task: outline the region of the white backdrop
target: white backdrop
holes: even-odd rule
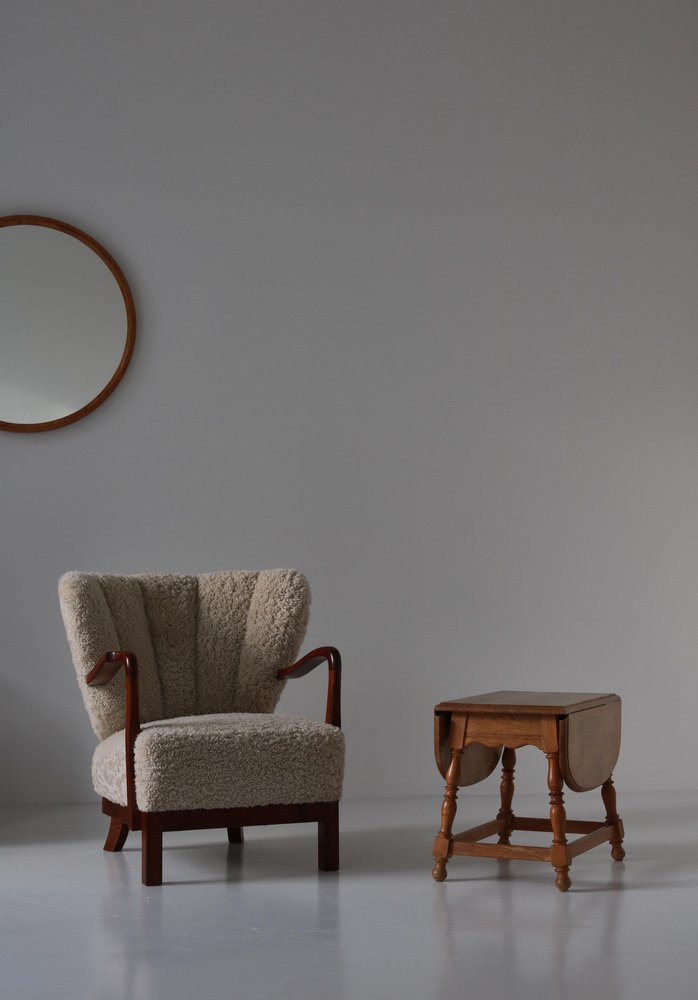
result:
[[[696,257],[698,7],[692,2],[460,2],[289,0],[243,2],[6,0],[0,39],[3,140],[0,214],[52,214],[89,231],[114,254],[132,283],[140,329],[131,369],[110,401],[82,423],[43,435],[0,434],[2,796],[9,801],[87,800],[93,740],[75,683],[56,601],[56,578],[67,569],[138,572],[293,566],[306,571],[315,593],[307,644],[336,643],[345,657],[344,717],[349,744],[348,795],[441,792],[431,749],[432,705],[439,700],[503,687],[615,690],[624,698],[624,743],[618,789],[696,787],[691,706],[698,696],[698,355]],[[323,710],[325,675],[298,680],[284,697],[281,710],[318,715]],[[519,788],[541,788],[545,764],[527,756]]]

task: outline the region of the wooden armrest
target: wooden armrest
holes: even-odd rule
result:
[[[126,676],[137,677],[137,660],[134,653],[121,651],[108,651],[102,655],[95,666],[87,675],[85,679],[88,686],[101,686],[110,682],[123,664]]]
[[[140,718],[137,658],[134,653],[123,651],[106,651],[85,678],[87,686],[101,686],[109,684],[123,664],[125,675],[125,691],[126,697],[124,726],[128,822],[131,830],[140,829],[140,816],[137,806],[135,780],[135,766],[134,753],[136,739],[140,732]]]
[[[314,649],[292,665],[277,671],[277,677],[280,681],[292,677],[302,677],[324,662],[328,663],[328,692],[325,722],[341,729],[341,711],[340,707],[341,689],[341,657],[339,651],[335,647],[327,646]]]

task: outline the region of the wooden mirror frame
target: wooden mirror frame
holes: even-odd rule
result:
[[[124,301],[126,316],[126,337],[124,349],[117,368],[108,382],[93,399],[78,409],[62,417],[53,420],[36,423],[18,423],[0,420],[0,429],[20,433],[29,433],[52,430],[68,425],[81,419],[99,407],[114,390],[121,380],[129,364],[133,353],[136,331],[136,318],[133,297],[127,281],[120,267],[106,249],[95,239],[83,231],[67,223],[50,217],[31,215],[13,215],[0,218],[0,228],[25,225],[29,225],[47,228],[59,231],[80,241],[93,251],[103,262],[112,274],[116,281]]]

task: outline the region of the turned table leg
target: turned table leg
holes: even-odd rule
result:
[[[434,841],[433,852],[435,863],[432,874],[435,881],[443,881],[447,877],[446,864],[452,852],[452,829],[457,807],[456,803],[460,773],[460,761],[463,753],[463,749],[453,748],[451,752],[451,761],[446,774],[446,786],[441,811],[441,828]]]
[[[625,851],[622,845],[624,834],[622,821],[618,815],[616,803],[616,793],[612,777],[609,777],[607,781],[602,785],[601,791],[603,802],[606,809],[606,822],[614,827],[614,832],[611,842],[611,855],[614,860],[621,861],[625,856]]]
[[[557,752],[550,752],[545,754],[548,760],[548,784],[550,796],[550,818],[553,835],[551,862],[556,872],[556,885],[559,890],[564,892],[570,888],[571,882],[569,875],[569,860],[566,836],[566,813],[564,805],[563,788],[563,782]]]
[[[505,747],[502,756],[502,775],[500,785],[500,795],[501,807],[496,819],[504,821],[504,826],[499,836],[498,843],[508,845],[511,837],[514,815],[512,809],[512,804],[514,792],[514,775],[516,760],[516,754],[513,748]]]

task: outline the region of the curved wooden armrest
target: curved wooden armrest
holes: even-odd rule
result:
[[[85,679],[88,686],[101,686],[110,682],[123,664],[126,676],[137,677],[137,660],[134,653],[122,651],[108,651],[103,654],[94,667],[87,675]]]
[[[277,679],[282,680],[291,677],[302,677],[324,662],[328,663],[328,692],[325,722],[341,729],[341,711],[340,707],[341,687],[341,657],[339,651],[335,647],[327,646],[314,649],[292,665],[277,671]]]
[[[125,752],[128,820],[131,830],[140,829],[140,815],[137,807],[135,781],[135,767],[134,752],[136,739],[140,732],[140,719],[137,658],[134,653],[125,651],[106,651],[85,678],[87,686],[102,686],[110,682],[123,664],[125,675]]]

